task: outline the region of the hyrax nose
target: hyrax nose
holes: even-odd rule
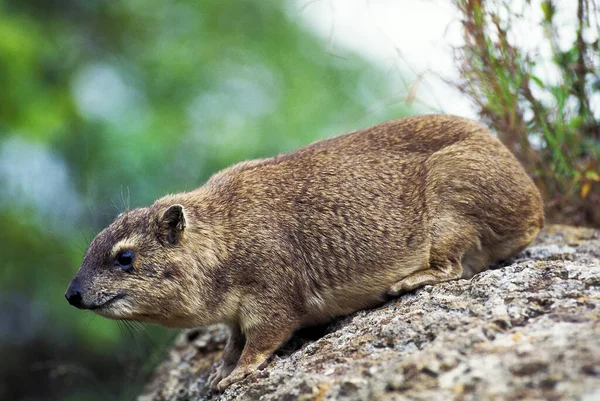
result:
[[[82,298],[81,289],[78,281],[74,280],[70,284],[65,294],[65,297],[70,304],[78,308],[83,308],[82,302]]]

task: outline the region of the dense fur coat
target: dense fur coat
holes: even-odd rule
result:
[[[66,295],[70,303],[114,319],[135,319],[179,328],[225,322],[231,329],[231,337],[224,353],[224,359],[210,384],[221,390],[263,365],[274,350],[298,328],[382,303],[386,295],[394,295],[430,284],[474,275],[496,260],[513,256],[532,242],[544,222],[542,203],[538,190],[511,153],[479,123],[445,114],[400,119],[323,141],[272,158],[242,162],[214,175],[205,185],[191,192],[165,196],[150,206],[126,212],[94,239]]]

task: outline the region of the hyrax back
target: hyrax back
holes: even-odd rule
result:
[[[532,241],[544,223],[541,195],[511,153],[482,126],[468,119],[439,115],[402,119],[316,143],[290,153],[266,159],[243,162],[217,174],[195,191],[164,197],[151,206],[123,214],[91,243],[81,268],[67,292],[68,301],[115,319],[125,318],[156,322],[169,326],[188,327],[218,322],[229,324],[232,333],[221,365],[211,380],[212,386],[222,389],[264,364],[272,352],[300,326],[322,321],[381,303],[387,294],[398,294],[421,286],[472,275],[486,268],[493,261],[516,254]]]

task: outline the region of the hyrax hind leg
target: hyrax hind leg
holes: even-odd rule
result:
[[[463,274],[463,268],[462,261],[463,257],[468,250],[480,246],[475,229],[467,224],[460,225],[456,224],[450,216],[438,220],[437,225],[432,227],[432,233],[429,264],[429,268],[412,273],[390,287],[388,291],[388,295],[395,296],[408,292],[426,285],[431,285],[461,278]]]
[[[388,291],[388,295],[395,296],[408,292],[426,285],[431,285],[460,278],[463,270],[461,262],[459,258],[448,257],[445,261],[438,264],[430,264],[430,268],[419,271],[412,274],[392,285]]]

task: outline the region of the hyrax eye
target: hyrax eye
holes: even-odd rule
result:
[[[114,262],[114,264],[119,266],[123,271],[130,272],[133,268],[133,262],[135,258],[135,251],[131,251],[127,250],[129,251],[124,251],[119,253]]]

